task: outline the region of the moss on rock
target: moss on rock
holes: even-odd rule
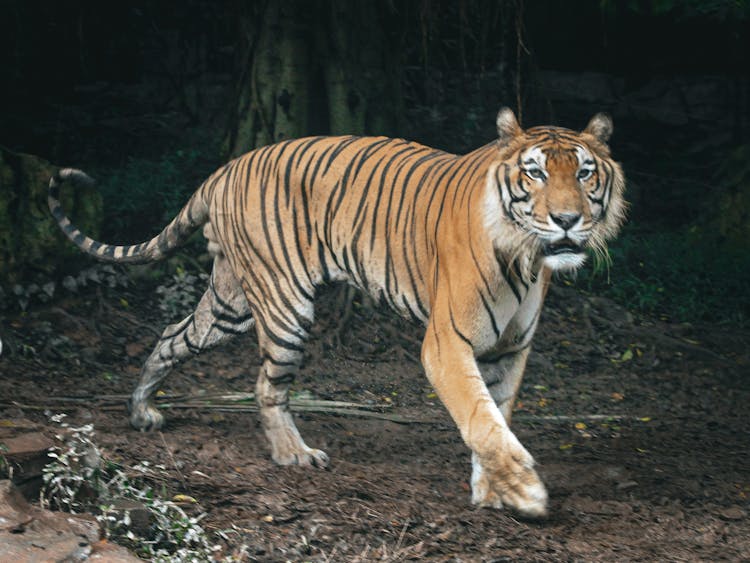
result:
[[[59,168],[33,155],[18,153],[0,147],[0,284],[6,288],[15,283],[21,283],[39,276],[54,278],[65,272],[82,257],[81,252],[71,244],[62,233],[50,214],[47,204],[47,192],[49,179]],[[102,199],[95,187],[65,185],[62,191],[61,201],[66,212],[84,232],[94,237],[98,236],[102,214]]]

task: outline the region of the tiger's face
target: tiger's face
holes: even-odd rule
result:
[[[625,206],[623,198],[624,180],[620,166],[611,159],[606,143],[612,131],[611,119],[603,114],[596,115],[583,132],[553,127],[538,127],[523,131],[510,110],[504,109],[498,116],[501,160],[494,165],[494,183],[499,193],[503,216],[501,221],[515,230],[517,237],[503,237],[508,240],[521,238],[525,244],[532,244],[536,253],[546,266],[554,270],[570,270],[581,266],[587,257],[586,249],[591,248],[596,252],[604,252],[606,240],[615,235],[623,219]]]

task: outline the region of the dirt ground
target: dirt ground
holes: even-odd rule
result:
[[[7,352],[0,358],[0,420],[28,420],[46,424],[45,410],[68,413],[72,423],[94,422],[97,442],[107,458],[128,465],[145,460],[166,466],[164,488],[196,497],[195,512],[208,512],[202,524],[210,530],[228,530],[224,553],[237,553],[244,543],[248,561],[750,561],[750,463],[747,456],[750,443],[750,333],[725,326],[693,326],[660,319],[635,319],[611,301],[583,294],[559,282],[548,299],[514,416],[513,429],[537,461],[550,493],[550,517],[542,522],[521,521],[508,512],[472,508],[469,499],[470,456],[450,418],[432,392],[418,362],[420,328],[356,305],[344,331],[334,331],[341,319],[322,308],[316,337],[309,345],[305,368],[293,388],[320,398],[383,406],[378,412],[402,417],[406,422],[319,412],[297,413],[298,427],[309,445],[326,450],[332,461],[329,470],[274,467],[256,413],[224,412],[208,406],[166,410],[167,424],[162,432],[138,433],[129,427],[123,401],[106,397],[130,393],[141,365],[164,325],[152,292],[141,288],[92,291],[88,297],[69,297],[20,315],[6,315],[0,325]],[[252,334],[179,367],[162,389],[169,396],[252,390],[260,360]],[[336,296],[324,299],[331,309]]]

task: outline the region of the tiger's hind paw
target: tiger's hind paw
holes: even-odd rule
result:
[[[142,431],[158,430],[162,428],[164,424],[164,416],[152,405],[146,402],[136,402],[129,401],[128,406],[130,413],[130,423],[133,428]]]
[[[272,456],[275,463],[282,465],[297,465],[305,467],[311,466],[318,468],[326,468],[330,461],[329,457],[324,451],[304,446],[303,450],[292,452],[285,452],[284,454],[276,453]]]

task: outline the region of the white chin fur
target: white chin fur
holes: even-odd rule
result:
[[[585,253],[564,253],[562,254],[552,255],[544,257],[544,265],[555,271],[568,271],[576,269],[583,265],[586,260],[587,256]]]

